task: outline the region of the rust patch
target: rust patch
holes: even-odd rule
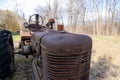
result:
[[[22,37],[23,36],[27,36],[31,37],[31,36],[30,32],[20,32],[20,36]]]

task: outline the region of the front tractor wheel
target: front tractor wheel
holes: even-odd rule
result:
[[[13,46],[13,42],[11,32],[10,32],[6,30],[2,30],[1,32],[0,30],[0,79],[5,80],[6,78],[10,78],[13,71],[13,68],[12,68],[14,65],[14,58],[13,49],[14,51]]]

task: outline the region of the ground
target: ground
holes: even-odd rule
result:
[[[120,80],[120,36],[91,36],[93,40],[93,47],[92,51],[91,64],[90,76],[90,80]]]
[[[93,45],[92,52],[91,60],[90,75],[90,80],[119,80],[120,78],[120,36],[95,36],[91,35],[93,36],[90,35],[93,41]],[[24,64],[26,64],[25,63],[21,63],[26,61],[23,61],[26,59],[22,58],[24,59],[20,64],[19,61],[20,56],[19,58],[18,56],[18,58],[15,59],[18,59],[18,60],[17,64],[18,62],[19,64],[18,64],[16,65],[23,64],[23,66],[22,67],[26,66]],[[15,43],[19,41],[19,36],[13,36],[14,40]],[[17,44],[15,44],[15,47],[17,47]],[[23,80],[27,80],[25,77]],[[29,61],[28,59],[28,62],[25,62],[28,63],[29,63]],[[29,65],[31,64],[27,64]]]
[[[31,60],[32,62],[32,57],[30,56],[29,58],[25,58],[25,56],[20,55],[16,54],[15,57],[15,66],[16,70],[14,74],[13,75],[13,76],[11,80],[34,80],[33,77],[33,73],[31,72],[33,72],[32,68],[32,64]]]

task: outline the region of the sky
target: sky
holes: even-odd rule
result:
[[[41,6],[45,6],[48,0],[47,1],[45,0],[0,0],[0,9],[4,10],[8,10],[6,9],[14,11],[18,8],[25,13],[26,17],[27,17],[33,14],[34,12],[35,14],[35,8],[39,6],[40,5]]]

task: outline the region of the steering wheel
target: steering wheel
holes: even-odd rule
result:
[[[29,17],[29,24],[33,24],[42,25],[43,23],[43,18],[38,14],[33,14],[33,15]],[[35,17],[34,20],[31,18]]]

